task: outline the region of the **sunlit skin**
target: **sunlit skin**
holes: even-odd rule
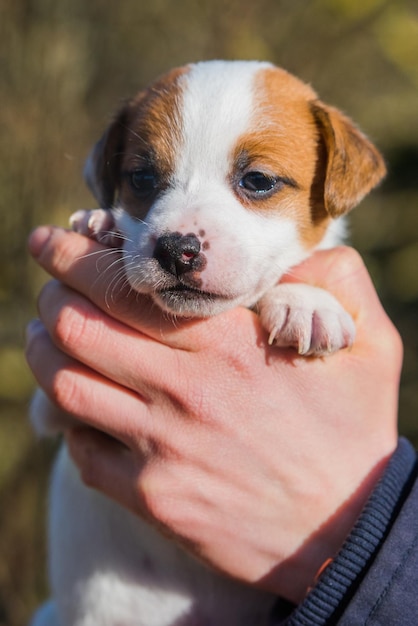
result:
[[[31,235],[29,248],[36,261],[55,279],[47,283],[39,296],[39,319],[28,328],[27,358],[39,385],[60,408],[73,414],[82,425],[65,433],[72,455],[86,484],[99,490],[141,516],[150,520],[216,569],[298,603],[302,599],[322,563],[337,552],[396,445],[398,385],[403,352],[399,336],[381,306],[369,276],[358,254],[349,247],[320,252],[284,278],[323,287],[335,295],[355,320],[358,333],[353,347],[326,358],[301,358],[292,351],[270,347],[256,314],[241,307],[206,320],[172,321],[146,299],[121,286],[110,293],[106,286],[118,270],[114,255],[102,255],[100,245],[75,233],[42,226]]]

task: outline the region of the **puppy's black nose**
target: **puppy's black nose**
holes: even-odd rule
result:
[[[191,233],[184,235],[177,232],[173,232],[161,236],[157,239],[153,255],[163,269],[178,277],[187,272],[199,269],[198,257],[201,249],[200,241],[195,234]]]

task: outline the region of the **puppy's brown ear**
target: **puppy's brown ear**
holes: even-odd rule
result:
[[[116,192],[120,185],[120,174],[121,164],[124,148],[124,139],[128,106],[129,105],[125,105],[116,116],[100,140],[96,143],[87,159],[84,169],[84,177],[87,184],[98,202],[100,207],[107,209],[112,207],[115,198]]]
[[[379,183],[386,173],[386,168],[382,156],[374,146],[354,125],[351,121],[335,108],[325,105],[319,101],[314,101],[311,106],[314,116],[325,146],[327,160],[324,187],[324,201],[327,212],[333,217],[338,217],[346,213],[356,206],[369,191]]]

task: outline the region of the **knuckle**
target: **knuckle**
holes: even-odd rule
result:
[[[95,317],[93,311],[89,311],[88,315],[81,304],[74,301],[71,304],[63,305],[56,315],[51,333],[53,341],[57,347],[66,353],[75,356],[83,354],[95,350],[95,347],[100,345],[101,339],[102,326]]]
[[[53,339],[55,344],[62,349],[68,351],[84,342],[84,338],[88,336],[87,327],[88,323],[86,319],[81,315],[72,307],[68,306],[64,306],[59,312],[56,317],[53,329]]]
[[[400,362],[402,362],[404,354],[404,347],[402,338],[400,333],[395,326],[391,322],[392,336],[392,353],[394,354],[396,359]]]
[[[341,275],[349,275],[358,271],[365,270],[364,262],[359,252],[353,248],[348,246],[338,246],[331,251],[334,256],[332,266],[337,267]]]
[[[37,361],[42,354],[45,346],[49,339],[48,335],[42,323],[38,320],[33,320],[28,326],[26,333],[26,340],[24,349],[27,362],[31,364]]]
[[[57,281],[50,281],[42,290],[38,300],[38,307],[40,316],[48,330],[52,340],[57,347],[70,354],[81,348],[92,347],[100,338],[100,326],[97,322],[97,312],[86,299]]]
[[[104,488],[103,470],[102,461],[103,457],[100,453],[100,447],[98,447],[95,433],[83,427],[78,427],[69,430],[66,434],[66,442],[68,446],[70,455],[78,468],[82,482],[89,487],[99,488]]]
[[[58,370],[53,377],[51,385],[50,398],[60,408],[69,413],[75,413],[78,405],[80,392],[76,380],[75,374],[69,368],[64,368]]]
[[[150,477],[153,475],[149,470],[144,468],[141,472],[137,486],[138,492],[143,508],[147,515],[154,519],[160,519],[160,510],[161,504],[159,504],[155,491],[153,488],[153,479]]]
[[[97,468],[97,464],[95,462],[95,458],[94,454],[90,453],[83,456],[82,464],[78,465],[82,482],[88,487],[93,488],[98,487],[100,475]]]
[[[74,255],[74,247],[72,233],[64,233],[64,231],[59,230],[55,230],[47,243],[43,248],[41,253],[38,258],[39,261],[42,266],[49,271],[52,270],[54,275],[61,275],[67,272],[73,263]]]
[[[82,444],[79,444],[79,448],[73,446],[72,455],[76,462],[82,482],[88,487],[93,488],[98,488],[101,484],[100,480],[101,476],[97,461],[95,450]]]
[[[379,340],[377,348],[381,353],[382,361],[387,364],[388,368],[391,369],[400,370],[402,366],[404,350],[402,338],[399,332],[392,322],[385,313],[386,319],[385,329],[382,325],[382,332],[379,333]]]
[[[167,496],[167,478],[165,474],[157,464],[149,462],[142,470],[139,477],[137,487],[140,499],[142,503],[145,514],[153,520],[164,526],[170,526],[170,507]]]

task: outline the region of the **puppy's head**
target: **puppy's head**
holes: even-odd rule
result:
[[[163,309],[182,315],[207,316],[236,305],[252,305],[293,265],[305,258],[314,248],[331,244],[332,222],[352,209],[384,176],[385,166],[379,153],[350,120],[337,110],[322,103],[311,88],[283,70],[266,63],[213,61],[175,69],[125,104],[91,154],[85,171],[88,182],[102,208],[113,208],[118,228],[124,237],[124,255],[127,278],[136,290],[150,294]]]

